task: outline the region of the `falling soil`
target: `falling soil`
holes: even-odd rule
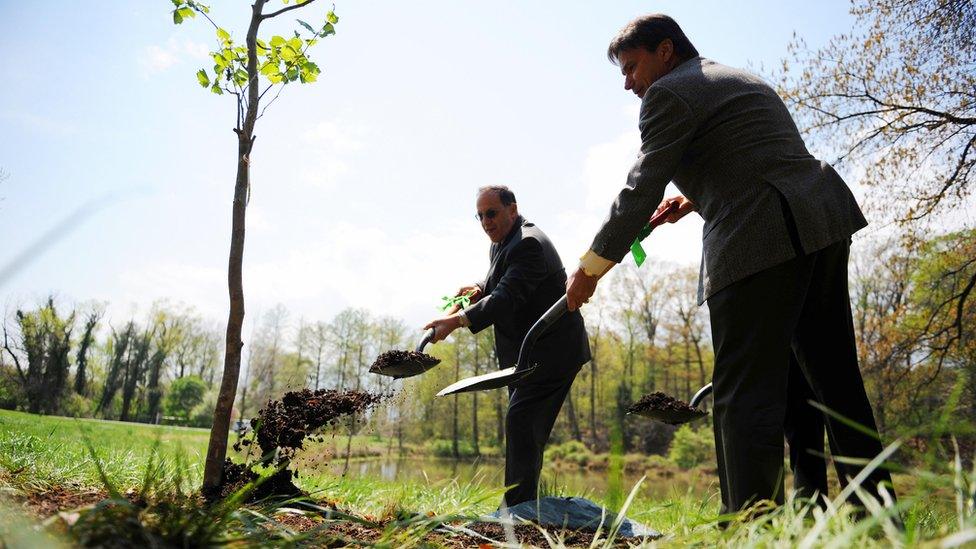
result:
[[[281,400],[269,401],[256,418],[249,420],[254,433],[232,445],[239,452],[246,446],[249,451],[255,441],[260,450],[260,458],[258,463],[250,461],[240,464],[225,460],[223,471],[223,482],[218,491],[208,494],[208,498],[225,497],[261,477],[252,467],[257,464],[278,470],[254,488],[248,499],[254,501],[271,496],[294,496],[304,494],[291,480],[299,475],[297,470],[289,470],[288,466],[298,450],[302,449],[307,438],[317,436],[317,432],[324,427],[335,424],[344,417],[365,412],[389,396],[355,390],[340,391],[323,389],[315,390],[305,389],[286,393]]]
[[[258,417],[251,420],[251,425],[255,430],[258,444],[264,456],[273,455],[277,449],[277,461],[293,458],[295,452],[303,447],[304,440],[320,428],[330,425],[335,425],[342,417],[366,411],[388,396],[355,390],[342,391],[321,389],[315,391],[305,389],[284,394],[280,401],[270,401],[259,413]]]
[[[415,351],[391,350],[379,355],[369,369],[371,373],[390,375],[397,377],[405,377],[422,373],[440,363],[440,360],[426,353]]]
[[[706,412],[693,407],[662,392],[655,392],[642,396],[640,400],[627,409],[627,413],[650,417],[667,423],[674,424],[684,423],[705,416]]]

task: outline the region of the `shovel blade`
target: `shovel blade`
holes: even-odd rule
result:
[[[371,367],[370,373],[392,377],[395,379],[410,377],[422,374],[438,365],[439,361],[433,364],[416,361],[406,361],[400,363],[387,365],[382,367]]]
[[[452,384],[438,392],[436,396],[444,396],[458,393],[474,391],[495,389],[505,387],[522,379],[534,371],[535,367],[528,368],[517,371],[515,366],[498,371],[462,379]]]
[[[423,373],[433,368],[439,364],[440,360],[424,353],[413,351],[402,351],[394,350],[381,354],[371,366],[369,370],[370,373],[392,377],[396,379],[415,376]]]

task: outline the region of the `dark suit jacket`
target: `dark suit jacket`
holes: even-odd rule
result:
[[[797,248],[809,254],[848,237],[867,224],[849,188],[831,166],[813,157],[808,151],[787,108],[774,89],[750,73],[698,57],[682,63],[650,86],[643,96],[639,124],[642,142],[640,154],[591,248],[602,257],[619,262],[627,252],[632,241],[663,198],[665,187],[672,180],[685,196],[692,200],[703,219],[703,252],[699,290],[699,303],[732,283],[797,256]],[[798,246],[791,240],[789,216],[795,220]]]
[[[530,327],[564,294],[567,277],[559,255],[547,236],[537,227],[520,216],[511,231],[501,243],[492,243],[490,250],[491,265],[485,280],[480,284],[483,296],[477,303],[465,309],[473,334],[494,325],[496,353],[501,367],[505,368],[516,365],[521,344]],[[574,375],[591,357],[583,319],[578,310],[563,316],[537,340],[530,358],[541,367],[534,378],[557,378],[563,375]]]

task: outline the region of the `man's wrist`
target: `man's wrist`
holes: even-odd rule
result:
[[[458,322],[459,327],[468,327],[471,325],[470,321],[465,313],[463,309],[458,311],[456,315]]]
[[[600,277],[612,268],[615,263],[612,261],[602,257],[597,254],[592,250],[588,250],[580,259],[579,268],[586,276],[595,277]]]

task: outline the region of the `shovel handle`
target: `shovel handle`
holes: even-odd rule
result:
[[[692,408],[697,408],[703,399],[713,392],[713,387],[712,383],[708,383],[699,389],[694,395],[688,405]]]
[[[434,338],[435,332],[435,328],[430,328],[424,335],[421,341],[416,348],[416,352],[422,352],[425,346]]]
[[[521,345],[517,365],[517,370],[522,370],[529,367],[528,359],[535,342],[541,334],[567,312],[567,296],[563,295],[560,299],[555,302],[532,326],[526,334]]]
[[[555,302],[531,327],[524,338],[519,353],[517,364],[517,370],[522,370],[528,367],[528,359],[535,342],[541,334],[567,312],[567,296],[563,295],[560,299]],[[652,229],[665,222],[667,217],[679,209],[678,201],[673,201],[661,212],[650,219],[649,223]],[[709,383],[708,392],[712,391]]]

